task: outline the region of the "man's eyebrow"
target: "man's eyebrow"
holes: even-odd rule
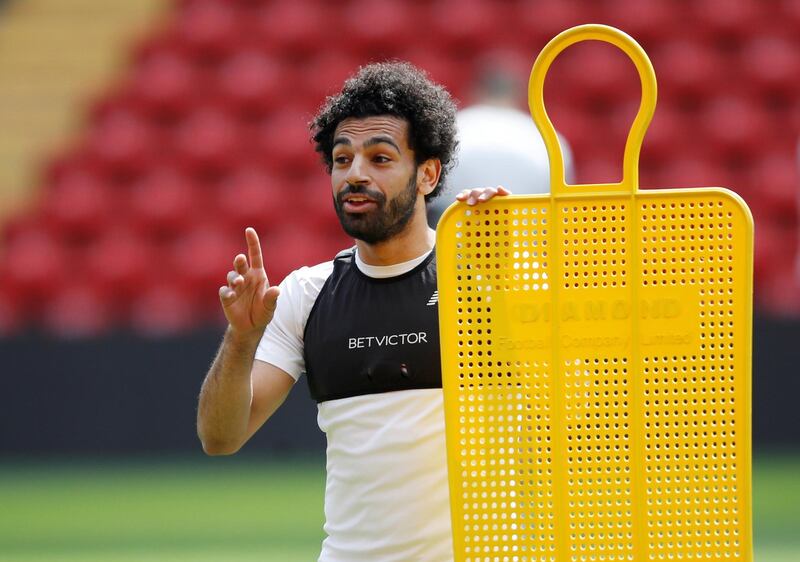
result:
[[[344,137],[336,137],[333,142],[332,148],[339,144],[342,144],[348,146],[352,146],[352,143],[348,138]]]
[[[398,145],[391,137],[385,136],[376,136],[371,138],[364,142],[364,147],[368,147],[384,143],[394,147],[399,154],[401,151]]]

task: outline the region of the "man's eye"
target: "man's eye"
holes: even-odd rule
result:
[[[380,163],[385,163],[391,161],[389,160],[391,159],[386,156],[382,155],[378,155],[374,157],[374,161]]]
[[[350,159],[346,156],[341,155],[334,158],[334,162],[337,164],[346,164],[349,160]]]

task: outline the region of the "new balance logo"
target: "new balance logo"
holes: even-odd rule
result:
[[[436,290],[432,295],[427,303],[427,306],[433,306],[437,304],[438,302],[438,290]]]

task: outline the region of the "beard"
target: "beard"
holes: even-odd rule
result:
[[[399,194],[388,201],[385,195],[377,190],[370,190],[363,186],[349,184],[334,197],[334,207],[342,227],[349,236],[369,244],[375,244],[386,241],[401,232],[413,216],[417,198],[417,175],[416,170],[411,176],[405,189]],[[369,197],[375,201],[377,207],[374,211],[363,213],[348,213],[343,209],[344,197],[349,194],[362,194]]]

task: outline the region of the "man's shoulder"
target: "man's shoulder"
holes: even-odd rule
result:
[[[349,259],[353,252],[353,248],[348,248],[339,252],[330,260],[310,266],[303,266],[293,271],[285,278],[283,283],[288,283],[296,285],[317,284],[326,280],[331,274],[337,261]]]

